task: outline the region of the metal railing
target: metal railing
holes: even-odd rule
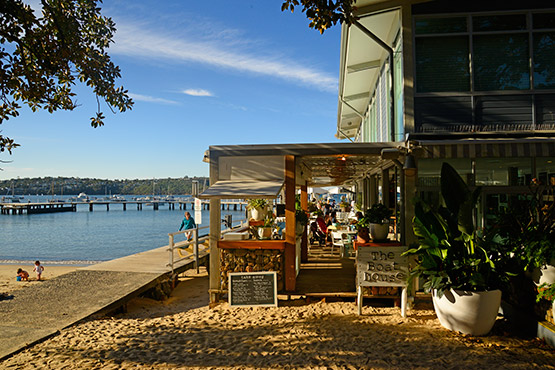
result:
[[[177,249],[183,249],[187,248],[191,245],[193,245],[193,255],[195,259],[195,266],[198,274],[199,272],[199,242],[203,243],[205,241],[209,239],[209,235],[206,234],[199,236],[199,230],[204,230],[209,228],[209,226],[200,227],[174,232],[168,234],[169,238],[169,242],[167,251],[169,252],[169,262],[166,266],[171,268],[172,276],[174,275],[174,268],[175,264],[190,258],[190,256],[187,256],[175,259],[174,251]],[[247,220],[239,220],[232,223],[231,227],[226,229],[220,233],[223,234],[236,230],[239,228],[244,227]],[[192,239],[183,241],[175,242],[175,235],[184,234],[186,233],[192,233]],[[235,226],[232,224],[238,224]]]

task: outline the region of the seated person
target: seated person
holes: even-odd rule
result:
[[[28,272],[25,271],[20,268],[17,271],[17,280],[20,281],[28,281],[29,276]]]
[[[327,236],[328,230],[323,218],[320,216],[318,216],[315,221],[311,223],[310,227],[310,231],[312,236],[311,238],[311,242],[312,244],[314,240],[318,240],[318,241],[320,245],[325,244],[325,243]]]

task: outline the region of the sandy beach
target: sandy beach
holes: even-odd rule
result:
[[[34,266],[32,262],[25,264],[0,264],[0,293],[9,293],[15,290],[29,286],[32,284],[40,284],[41,282],[36,280],[36,275],[33,271]],[[47,265],[43,265],[45,269],[42,274],[41,280],[48,280],[60,275],[76,270],[79,266],[69,265]],[[29,273],[29,281],[17,281],[16,278],[18,268],[21,268]]]
[[[425,304],[410,310],[408,318],[402,318],[398,308],[364,306],[362,317],[357,315],[355,302],[342,302],[294,300],[280,302],[279,308],[231,308],[225,303],[212,308],[208,307],[208,278],[206,272],[189,271],[181,280],[169,299],[163,302],[145,298],[135,299],[127,305],[127,312],[87,320],[65,330],[58,335],[21,352],[0,363],[0,368],[15,369],[243,369],[305,368],[310,369],[467,369],[555,369],[555,350],[535,339],[520,339],[505,332],[506,327],[499,319],[491,335],[479,338],[460,335],[441,328],[430,305]],[[32,282],[15,285],[14,267],[0,266],[2,287],[22,288]],[[46,267],[45,278],[52,278],[69,266]],[[9,276],[11,280],[6,282],[4,276]]]

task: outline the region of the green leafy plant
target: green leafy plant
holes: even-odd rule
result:
[[[555,259],[555,204],[552,200],[554,195],[555,179],[552,178],[549,184],[542,184],[535,178],[530,185],[530,195],[519,201],[514,202],[508,212],[502,215],[497,226],[496,231],[507,245],[511,248],[510,253],[521,257],[521,264],[527,269],[531,269],[544,266]]]
[[[508,273],[498,269],[498,263],[503,258],[509,258],[498,251],[490,236],[479,236],[475,229],[473,215],[480,193],[480,188],[471,191],[453,167],[444,162],[441,171],[441,193],[445,206],[437,207],[428,205],[421,201],[417,201],[415,207],[415,215],[413,219],[413,229],[419,244],[414,248],[409,249],[404,255],[412,255],[417,257],[417,265],[411,272],[411,278],[420,277],[425,280],[424,288],[428,290],[437,289],[438,295],[442,296],[444,291],[451,289],[474,291],[481,291],[499,289],[508,278]]]
[[[341,208],[346,210],[346,211],[350,210],[350,204],[346,201],[342,200],[344,201],[341,201],[339,205],[340,207]]]
[[[263,209],[268,205],[268,201],[265,199],[250,199],[247,205],[248,209]]]
[[[2,17],[0,58],[2,62],[0,92],[0,124],[4,121],[18,116],[24,103],[33,111],[43,109],[51,113],[58,110],[74,110],[78,105],[75,97],[78,82],[91,88],[98,100],[98,110],[89,123],[94,127],[103,126],[105,117],[100,108],[100,101],[104,100],[111,111],[118,110],[122,112],[132,108],[133,103],[126,89],[117,86],[117,80],[122,76],[119,67],[114,64],[107,52],[116,30],[115,24],[111,18],[103,16],[97,0],[56,0],[39,2],[41,9],[36,12],[23,1],[1,1],[0,12]],[[18,146],[11,138],[0,135],[0,152],[10,151]]]
[[[387,222],[393,213],[388,207],[381,203],[377,203],[373,205],[372,204],[371,208],[367,209],[364,215],[364,218],[367,222],[366,226],[371,223],[376,224],[383,224]]]
[[[295,218],[296,222],[302,225],[302,226],[306,226],[308,223],[309,218],[307,213],[301,209],[297,209],[295,212]]]
[[[273,214],[269,213],[265,216],[263,227],[273,227],[274,225],[274,218]]]
[[[310,202],[308,202],[307,211],[310,213],[312,213],[317,210],[316,204],[313,202],[308,201]]]

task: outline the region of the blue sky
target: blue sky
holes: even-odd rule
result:
[[[12,161],[1,165],[0,179],[22,177],[67,176],[116,179],[157,178],[208,175],[208,165],[202,162],[203,153],[211,145],[316,142],[333,142],[336,123],[340,30],[339,25],[321,35],[308,27],[308,21],[299,8],[293,13],[280,11],[280,0],[190,1],[106,0],[102,6],[104,15],[111,17],[116,23],[115,43],[108,51],[122,71],[121,83],[134,98],[135,106],[130,112],[112,114],[103,103],[102,108],[106,117],[105,126],[97,129],[90,127],[90,119],[96,112],[96,99],[90,90],[82,86],[76,86],[78,108],[71,112],[33,113],[24,109],[19,117],[4,122],[0,127],[3,135],[14,138],[21,146],[10,155],[2,154],[0,159]]]

